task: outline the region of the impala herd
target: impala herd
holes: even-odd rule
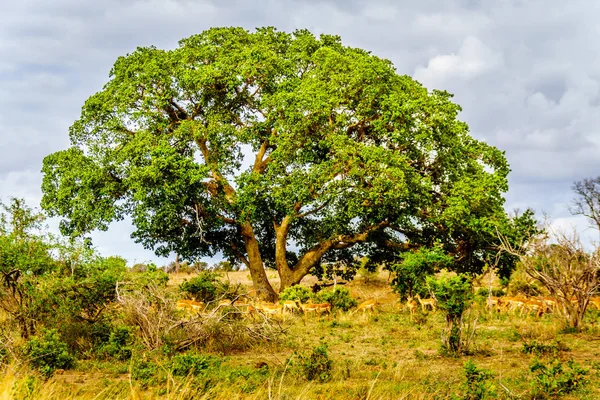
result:
[[[232,300],[224,299],[216,303],[214,310],[234,308],[240,312],[252,316],[259,314],[267,316],[282,315],[286,313],[302,312],[306,315],[312,313],[316,315],[327,314],[331,314],[332,307],[330,303],[313,303],[311,299],[306,303],[301,303],[297,301],[287,300],[277,303],[271,303],[258,300]],[[177,301],[176,308],[183,311],[194,313],[199,313],[205,310],[207,305],[203,302],[193,300],[181,300]]]
[[[213,310],[226,309],[234,309],[253,318],[256,315],[270,316],[283,315],[301,312],[305,315],[315,314],[319,316],[325,314],[331,315],[332,307],[331,303],[314,303],[309,299],[305,304],[298,301],[286,300],[276,304],[248,298],[244,300],[238,299],[234,300],[224,299],[217,302]],[[538,317],[546,313],[555,311],[558,303],[553,297],[528,297],[520,295],[497,297],[493,296],[487,297],[487,306],[490,311],[517,313],[521,316],[528,315],[534,315]],[[406,306],[412,317],[417,312],[420,306],[423,312],[437,311],[437,303],[435,298],[421,298],[418,294],[409,298],[405,304],[395,301],[399,308]],[[196,314],[203,312],[208,308],[204,302],[193,300],[178,300],[175,308],[189,313]],[[366,313],[378,310],[380,305],[391,304],[390,302],[382,302],[377,299],[371,299],[358,304],[353,313],[359,312]],[[589,303],[600,311],[600,297],[592,297]]]

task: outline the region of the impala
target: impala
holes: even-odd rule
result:
[[[199,302],[194,299],[192,300],[178,300],[176,304],[176,308],[180,310],[190,311],[194,312],[198,312],[202,311],[205,305],[204,302]]]
[[[502,305],[504,302],[502,298],[493,296],[488,296],[486,302],[487,300],[487,304],[490,311],[494,310],[498,312],[501,311]]]
[[[416,312],[418,308],[418,304],[414,299],[412,296],[407,298],[407,302],[406,305],[410,312],[412,318]]]
[[[283,307],[283,311],[288,311],[292,312],[295,310],[300,310],[296,301],[289,300],[285,300],[281,302],[281,303]]]
[[[355,311],[355,312],[362,311],[365,313],[368,311],[373,311],[376,307],[378,304],[377,300],[375,300],[371,299],[363,302],[358,305]]]
[[[418,293],[414,297],[418,300],[421,305],[423,312],[427,311],[427,306],[431,306],[432,311],[436,311],[437,307],[436,300],[433,298],[426,299],[422,299]]]
[[[281,304],[267,303],[266,303],[261,302],[256,305],[256,309],[266,315],[274,315],[282,312],[283,307]]]
[[[591,297],[589,302],[595,306],[596,308],[596,309],[600,310],[600,297]]]
[[[327,303],[325,303],[315,304],[311,302],[304,304],[300,304],[300,308],[303,310],[304,314],[308,314],[310,312],[314,312],[315,314],[319,313],[319,314],[324,312],[331,313],[331,304]]]
[[[522,316],[524,311],[526,315],[533,311],[536,312],[536,316],[539,317],[543,314],[546,307],[544,303],[533,299],[528,299],[530,300],[525,300],[523,305],[521,309],[521,314]]]

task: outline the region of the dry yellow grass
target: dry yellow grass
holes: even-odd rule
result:
[[[540,318],[490,314],[482,310],[477,311],[478,331],[473,354],[468,357],[452,358],[439,355],[440,333],[444,325],[444,316],[439,312],[426,314],[419,324],[414,323],[405,309],[398,311],[392,305],[397,297],[388,286],[386,273],[381,273],[376,279],[358,279],[345,285],[358,300],[376,299],[384,305],[380,311],[372,314],[335,313],[330,317],[305,317],[295,315],[287,319],[288,333],[282,342],[261,345],[249,351],[228,355],[211,376],[180,378],[169,374],[158,384],[145,388],[126,373],[111,373],[108,366],[80,363],[78,371],[68,371],[45,382],[27,380],[28,371],[8,366],[0,381],[0,400],[12,398],[17,394],[30,393],[23,398],[40,399],[174,399],[448,399],[461,392],[464,381],[463,365],[470,357],[478,367],[492,370],[499,398],[525,398],[530,389],[531,375],[528,368],[535,356],[522,353],[523,343],[535,341],[548,344],[559,341],[570,350],[560,351],[561,360],[573,359],[590,370],[590,383],[585,390],[563,398],[570,399],[582,398],[591,399],[600,398],[600,371],[594,368],[600,363],[600,343],[597,339],[599,312],[591,312],[587,322],[590,329],[578,334],[563,334],[551,314]],[[295,360],[294,352],[305,354],[320,343],[327,343],[329,356],[334,362],[333,379],[325,383],[308,382],[287,360]],[[248,271],[228,273],[228,279],[233,283],[249,284]],[[179,273],[171,278],[170,285],[177,285],[193,276]],[[257,371],[266,364],[268,371],[262,376]]]

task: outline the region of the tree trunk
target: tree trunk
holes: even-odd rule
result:
[[[278,296],[272,287],[268,279],[260,253],[259,246],[250,223],[245,223],[241,226],[242,236],[244,237],[246,250],[248,258],[248,264],[254,287],[259,298],[270,302],[274,302],[277,300]]]
[[[309,273],[312,267],[318,263],[326,252],[331,249],[341,249],[349,247],[357,243],[366,241],[369,234],[388,225],[387,221],[382,222],[354,235],[341,235],[331,239],[326,240],[314,246],[303,255],[292,269],[288,265],[286,257],[286,249],[287,245],[286,241],[290,220],[288,215],[282,222],[280,226],[275,225],[276,235],[276,261],[280,279],[280,292],[287,287],[299,284],[302,279]]]
[[[303,255],[293,269],[290,269],[287,263],[278,266],[278,269],[281,281],[280,286],[280,291],[286,288],[300,283],[303,278],[310,272],[311,268],[319,262],[324,254],[333,246],[333,241],[327,241],[319,244]]]

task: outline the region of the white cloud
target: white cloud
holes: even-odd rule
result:
[[[259,0],[251,3],[238,0],[144,0],[85,2],[74,0],[25,0],[5,4],[0,17],[0,196],[22,196],[34,205],[40,200],[41,162],[43,156],[68,146],[68,127],[77,117],[86,98],[101,88],[115,59],[141,46],[174,47],[179,39],[215,26],[243,26],[248,29],[271,25],[287,31],[305,27],[316,33],[339,34],[346,45],[364,48],[393,61],[400,74],[412,74],[429,88],[445,89],[455,94],[455,101],[463,107],[461,118],[468,123],[474,136],[504,149],[513,171],[510,176],[511,188],[507,196],[507,207],[534,208],[548,211],[556,218],[571,218],[564,205],[572,198],[571,181],[600,174],[600,60],[589,45],[600,40],[596,22],[600,16],[600,3],[583,0],[564,1],[546,0],[488,2],[461,0],[439,0],[407,1],[375,0],[368,2],[349,0]],[[97,239],[107,253],[127,254],[138,260],[153,259],[153,254],[132,243],[126,223],[112,227],[107,239]]]
[[[430,59],[426,67],[420,66],[416,68],[414,75],[416,79],[431,88],[443,88],[445,83],[453,79],[469,80],[488,72],[500,66],[503,62],[502,55],[495,52],[482,43],[480,39],[472,36],[467,36],[464,40],[457,53],[441,55],[436,56]]]

